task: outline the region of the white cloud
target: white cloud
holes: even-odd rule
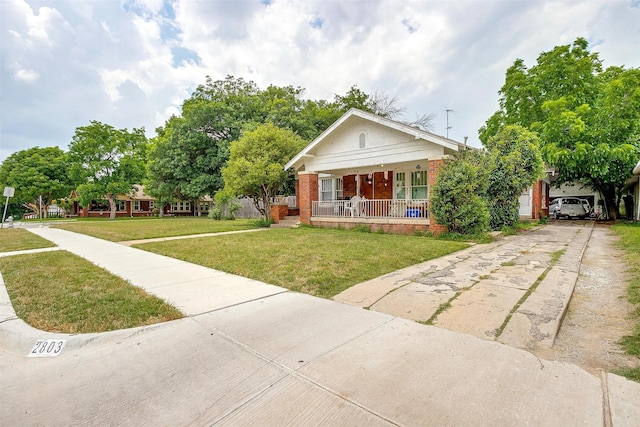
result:
[[[118,127],[145,127],[151,137],[154,128],[179,111],[182,103],[209,74],[214,80],[230,75],[252,80],[263,88],[270,84],[301,86],[312,99],[330,99],[347,91],[353,83],[369,94],[381,89],[407,107],[406,118],[413,119],[416,114],[436,113],[435,132],[445,134],[445,107],[456,111],[450,114],[450,136],[461,141],[466,134],[477,145],[477,130],[497,108],[498,91],[503,82],[506,69],[519,57],[532,66],[538,54],[581,36],[587,38],[606,65],[640,66],[640,7],[623,1],[521,2],[502,0],[487,2],[442,2],[382,0],[338,2],[295,0],[273,0],[269,4],[256,0],[214,2],[202,0],[122,0],[118,2],[81,2],[69,0],[0,0],[0,31],[2,102],[0,106],[0,161],[13,151],[36,145],[67,145],[76,128],[96,119]]]
[[[19,69],[21,70],[16,71],[14,75],[15,79],[29,83],[31,83],[39,79],[39,74],[31,70],[23,69]]]

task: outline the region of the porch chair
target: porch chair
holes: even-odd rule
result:
[[[363,197],[355,196],[353,196],[349,201],[345,202],[345,215],[348,210],[349,212],[351,217],[360,216],[361,212],[360,205],[361,201],[367,200]]]

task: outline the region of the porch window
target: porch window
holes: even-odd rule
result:
[[[396,182],[395,191],[395,198],[398,199],[403,200],[401,199],[406,199],[406,187],[405,172],[397,172],[395,175],[395,184]]]
[[[149,201],[149,208],[151,211],[154,207],[154,201]]]
[[[125,201],[117,200],[116,203],[116,207],[117,211],[124,211],[126,210],[125,205]]]
[[[342,199],[343,195],[343,178],[322,178],[320,181],[320,200],[323,201],[338,200]]]
[[[140,211],[140,201],[134,201],[133,204],[134,202],[133,209],[135,211]]]
[[[321,179],[321,200],[324,201],[332,200],[333,198],[333,179],[331,178],[325,178]]]
[[[427,199],[428,195],[427,171],[415,171],[411,173],[411,191],[412,199]]]

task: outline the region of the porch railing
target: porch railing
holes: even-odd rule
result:
[[[427,199],[407,200],[369,199],[364,199],[356,201],[346,200],[312,201],[312,216],[315,217],[349,218],[353,217],[368,218],[401,218],[424,219],[428,218]]]

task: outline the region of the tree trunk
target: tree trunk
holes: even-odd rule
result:
[[[109,203],[110,209],[110,214],[109,218],[111,219],[115,219],[116,217],[117,207],[115,195],[107,194],[107,199]]]
[[[257,196],[252,196],[251,199],[255,207],[260,213],[264,219],[267,219],[267,215],[266,213],[264,201],[263,200],[262,207],[260,205],[260,201],[262,201],[262,198]]]
[[[618,205],[617,205],[615,196],[612,196],[608,194],[605,194],[605,199],[606,207],[608,215],[608,219],[612,220],[616,220],[619,218],[619,214]]]

